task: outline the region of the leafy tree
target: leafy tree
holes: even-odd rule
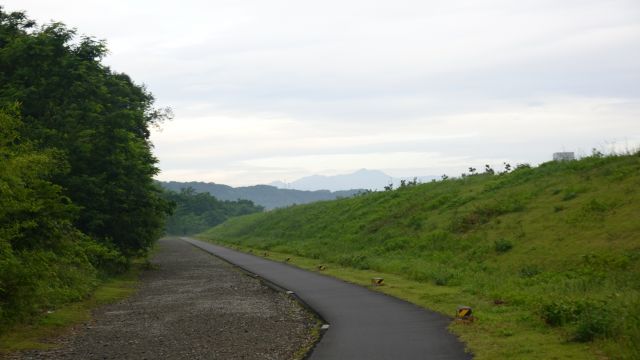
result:
[[[495,174],[495,170],[488,164],[486,164],[485,167],[485,174],[493,175]]]
[[[171,116],[171,111],[153,108],[153,97],[144,87],[137,85],[125,74],[115,73],[100,62],[106,51],[105,43],[88,37],[77,37],[76,32],[59,23],[39,27],[21,12],[6,13],[0,6],[0,332],[8,323],[26,318],[63,303],[83,298],[91,291],[100,277],[124,269],[132,256],[144,253],[163,231],[165,217],[171,208],[152,178],[157,172],[156,160],[152,154],[149,128]]]
[[[3,323],[18,320],[35,312],[41,307],[80,298],[93,287],[98,263],[105,265],[111,260],[119,261],[118,255],[96,243],[94,247],[86,236],[72,226],[72,220],[78,209],[62,193],[61,187],[49,181],[56,175],[68,170],[58,151],[38,149],[19,135],[22,124],[15,106],[9,109],[0,109],[0,331]]]
[[[0,8],[0,105],[20,102],[25,125],[20,131],[23,138],[31,141],[41,149],[57,149],[68,165],[68,172],[56,175],[53,180],[80,209],[74,223],[80,230],[106,244],[113,244],[128,256],[144,252],[161,233],[165,214],[170,211],[152,177],[158,172],[156,158],[152,155],[149,128],[172,116],[169,110],[153,108],[154,98],[144,87],[134,84],[126,74],[115,73],[100,62],[108,50],[104,42],[88,37],[77,37],[76,31],[58,22],[37,28],[22,12],[4,13]]]

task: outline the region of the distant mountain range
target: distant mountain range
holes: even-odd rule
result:
[[[227,200],[232,201],[240,199],[246,199],[264,207],[268,210],[275,208],[284,207],[296,204],[302,204],[325,200],[333,200],[342,197],[350,197],[363,190],[358,189],[332,192],[327,190],[310,191],[306,191],[290,189],[280,189],[276,187],[267,185],[259,185],[244,187],[233,187],[221,184],[200,182],[182,182],[168,181],[170,182],[159,181],[160,186],[170,190],[179,191],[183,188],[191,187],[197,192],[207,192],[220,200]]]
[[[220,200],[227,200],[232,201],[240,199],[250,200],[268,210],[298,204],[302,204],[326,200],[332,200],[343,197],[350,197],[366,189],[375,190],[381,190],[392,182],[396,188],[402,179],[392,177],[379,170],[372,170],[362,169],[353,173],[332,176],[316,175],[304,177],[290,183],[274,182],[268,185],[259,185],[243,187],[233,187],[221,184],[201,182],[180,182],[172,181],[166,182],[160,181],[161,186],[169,190],[178,191],[183,188],[191,187],[197,192],[207,192]],[[435,176],[416,177],[419,182],[427,182],[438,177]]]
[[[353,173],[332,176],[314,175],[301,178],[290,183],[286,183],[278,181],[268,184],[283,189],[309,190],[308,191],[320,190],[339,191],[349,189],[362,189],[381,190],[391,183],[397,187],[403,178],[395,178],[378,170],[361,169]],[[436,176],[423,176],[416,179],[421,182],[427,182],[437,178]]]

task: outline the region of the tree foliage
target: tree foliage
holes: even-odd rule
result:
[[[150,140],[150,128],[172,115],[168,110],[153,108],[154,98],[144,87],[136,84],[125,74],[114,72],[101,62],[107,51],[105,42],[80,36],[60,22],[39,27],[22,12],[5,12],[0,6],[0,331],[2,323],[30,315],[40,309],[85,296],[100,275],[120,270],[127,265],[127,258],[145,253],[163,231],[165,217],[171,208],[152,178],[158,171]]]
[[[60,23],[55,23],[38,28],[21,13],[0,14],[0,105],[20,102],[24,124],[20,134],[41,149],[53,148],[60,152],[68,164],[68,171],[57,175],[53,180],[80,210],[74,223],[83,232],[106,244],[112,244],[125,254],[131,255],[145,250],[161,232],[163,215],[169,210],[152,178],[157,173],[156,160],[152,154],[149,128],[169,116],[168,112],[153,108],[153,97],[144,87],[134,84],[126,74],[115,73],[100,62],[107,50],[104,42],[88,37],[77,38],[75,31]]]
[[[247,200],[227,201],[221,201],[212,196],[208,193],[198,193],[192,188],[184,188],[177,192],[165,190],[165,196],[167,200],[174,204],[175,209],[172,215],[167,221],[166,231],[170,234],[192,234],[200,232],[219,224],[231,217],[244,215],[264,211],[263,207],[254,205],[253,201]]]

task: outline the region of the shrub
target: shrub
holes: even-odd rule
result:
[[[570,334],[571,340],[579,342],[586,342],[591,341],[598,337],[609,336],[614,332],[615,324],[614,312],[610,310],[610,305],[601,301],[585,300],[557,299],[543,305],[540,312],[542,317],[546,323],[552,326],[559,326],[568,325],[570,329]]]
[[[580,342],[586,342],[591,341],[598,337],[610,335],[613,329],[614,319],[609,309],[603,304],[589,304],[584,310],[580,317],[576,320],[576,326],[573,332],[572,340]]]
[[[366,270],[370,268],[370,265],[366,256],[361,254],[353,254],[349,255],[345,254],[340,256],[336,260],[336,262],[341,265],[347,267],[352,267],[357,269]]]
[[[456,283],[457,273],[453,272],[450,269],[443,267],[434,270],[432,277],[434,284],[440,286],[453,285]]]
[[[584,304],[579,302],[563,299],[565,300],[554,300],[548,303],[542,305],[540,312],[543,319],[546,323],[552,326],[561,326],[576,321],[579,316],[584,310]]]
[[[128,268],[130,264],[128,259],[115,249],[92,241],[86,241],[82,243],[83,249],[90,263],[103,274],[108,275],[114,275],[122,272]]]
[[[413,216],[409,221],[407,225],[408,225],[408,227],[416,231],[418,231],[422,229],[423,225],[423,223],[421,219],[417,217]]]
[[[513,248],[513,245],[511,241],[504,239],[499,239],[494,242],[494,248],[496,252],[501,253],[507,252]]]

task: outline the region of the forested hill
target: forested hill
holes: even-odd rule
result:
[[[167,233],[173,235],[183,235],[194,234],[221,223],[232,217],[264,211],[261,206],[257,206],[249,200],[239,200],[235,201],[219,200],[206,192],[197,193],[191,188],[186,188],[176,192],[169,190],[164,190],[164,195],[165,199],[172,203],[174,208],[173,214],[168,218],[166,228]]]
[[[197,182],[179,182],[171,181],[169,182],[160,182],[161,186],[172,191],[179,191],[186,188],[191,188],[198,192],[206,192],[221,200],[234,201],[240,199],[249,200],[258,205],[263,206],[266,210],[277,208],[285,207],[296,204],[304,204],[319,201],[350,197],[362,191],[358,189],[332,192],[327,190],[307,191],[288,189],[280,189],[273,186],[265,185],[259,185],[235,188],[227,185],[213,183]]]
[[[144,87],[135,83],[125,74],[115,72],[101,62],[107,51],[105,43],[86,36],[77,36],[75,31],[60,23],[39,26],[22,12],[6,12],[0,5],[0,333],[12,323],[27,320],[65,303],[86,298],[100,281],[126,268],[132,258],[144,254],[163,232],[165,218],[171,208],[152,178],[158,171],[150,140],[150,128],[166,118],[168,113],[153,107],[154,98]]]

